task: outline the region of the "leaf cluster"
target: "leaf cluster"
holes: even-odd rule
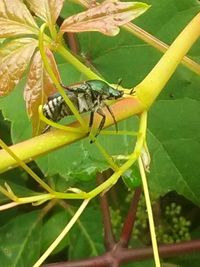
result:
[[[83,8],[69,1],[2,0],[0,4],[0,35],[2,39],[0,53],[0,96],[8,96],[0,98],[0,108],[4,118],[10,122],[11,138],[14,144],[31,137],[31,127],[35,135],[44,126],[39,123],[38,106],[43,104],[48,96],[56,91],[55,86],[45,70],[38,48],[39,25],[45,21],[49,27],[45,34],[45,51],[49,62],[58,80],[68,84],[86,79],[85,75],[79,70],[61,57],[56,45],[64,42],[63,35],[67,32],[82,32],[77,35],[75,40],[78,45],[78,57],[84,64],[94,70],[111,83],[115,83],[121,77],[125,87],[131,87],[141,81],[157,62],[161,55],[158,51],[122,29],[120,35],[109,37],[118,33],[120,24],[115,22],[123,18],[126,22],[127,17],[120,11],[116,18],[113,14],[109,17],[103,16],[98,17],[98,9],[94,8],[92,13],[86,11],[76,14]],[[199,86],[200,78],[185,67],[180,66],[149,112],[148,131],[147,138],[152,159],[150,171],[148,177],[153,198],[157,199],[169,192],[175,191],[198,205],[200,204],[199,186],[200,142],[200,110],[199,105],[200,95]],[[0,258],[3,266],[32,266],[41,253],[45,251],[48,246],[62,229],[73,212],[76,205],[73,201],[71,205],[61,202],[58,207],[50,206],[30,209],[25,207],[10,211],[1,214],[0,243]],[[96,147],[89,144],[88,140],[84,140],[50,153],[36,160],[36,164],[30,166],[56,190],[64,191],[69,187],[80,187],[87,191],[95,186],[95,173],[108,168],[107,162],[100,155]],[[147,30],[160,39],[170,44],[186,24],[200,9],[199,2],[192,0],[177,1],[152,0],[147,2],[154,7],[135,21],[137,25]],[[57,249],[50,261],[56,261],[62,259],[76,259],[82,256],[95,256],[103,251],[101,215],[94,201],[93,207],[88,209],[76,227]],[[30,181],[29,177],[18,170],[0,176],[1,185],[7,180],[14,191],[20,195],[30,195],[41,189]],[[134,145],[134,139],[129,136],[114,136],[110,138],[106,135],[99,138],[100,143],[114,156],[129,155]],[[138,122],[137,118],[130,118],[119,123],[119,130],[133,131],[137,129]],[[192,59],[200,62],[199,40],[188,54]],[[125,174],[129,181],[129,185],[132,189],[136,179],[138,183],[135,167]],[[125,199],[125,194],[119,191],[116,203],[128,207],[121,194]],[[0,123],[2,127],[1,134],[8,135],[7,127],[1,117]],[[186,266],[192,262],[191,258],[176,260]],[[133,10],[129,10],[129,4],[123,1],[128,16],[132,17]],[[56,22],[60,15],[65,18],[59,29]],[[199,226],[195,224],[196,238],[199,238]],[[26,110],[32,121],[32,127],[28,121]],[[103,36],[94,30],[107,35]],[[194,262],[200,261],[198,256]],[[6,200],[1,196],[2,203]]]

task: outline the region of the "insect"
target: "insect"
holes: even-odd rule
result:
[[[64,86],[62,85],[65,90],[66,94],[80,113],[90,112],[89,128],[91,129],[93,124],[94,116],[95,112],[99,114],[102,118],[101,120],[95,137],[97,137],[104,126],[106,120],[106,116],[102,108],[105,107],[107,108],[113,119],[115,125],[116,131],[118,130],[117,125],[117,121],[116,123],[115,117],[111,109],[105,102],[107,100],[112,100],[120,98],[123,96],[123,91],[120,91],[112,87],[104,81],[98,80],[90,80],[82,83],[68,86]],[[48,97],[47,103],[43,105],[43,113],[45,117],[55,122],[57,122],[61,119],[66,116],[73,115],[72,111],[70,109],[60,94],[56,93]],[[42,132],[46,132],[51,126],[47,126]]]

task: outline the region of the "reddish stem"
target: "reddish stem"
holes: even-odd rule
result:
[[[114,251],[110,252],[106,252],[104,255],[84,260],[63,262],[44,265],[44,267],[104,267],[113,266],[112,264],[118,263],[118,265],[122,263],[127,263],[133,261],[140,261],[152,258],[153,252],[151,247],[145,247],[147,248],[130,249],[126,249],[120,248]],[[160,256],[165,257],[170,257],[177,256],[183,254],[196,252],[200,252],[200,240],[195,240],[191,241],[188,241],[177,244],[163,245],[159,245],[159,252]]]
[[[113,234],[112,228],[111,219],[108,202],[107,195],[105,192],[104,194],[100,196],[100,205],[102,213],[104,229],[104,243],[107,251],[111,250],[115,244],[115,238]],[[98,184],[102,184],[100,183],[104,182],[103,175],[104,174],[98,173],[97,176],[97,180]],[[105,175],[105,172],[104,173]]]
[[[128,246],[131,236],[135,220],[136,216],[137,208],[138,204],[141,194],[142,190],[141,188],[137,188],[135,191],[128,213],[123,226],[119,242],[119,245],[124,248]]]

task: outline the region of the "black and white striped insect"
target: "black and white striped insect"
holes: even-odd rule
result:
[[[112,117],[117,131],[117,123],[115,119],[114,115],[111,109],[105,102],[107,100],[112,100],[121,98],[123,95],[123,91],[120,91],[112,87],[106,83],[100,80],[90,80],[79,84],[68,86],[64,86],[66,94],[73,103],[76,108],[80,114],[86,112],[90,112],[89,128],[91,128],[93,124],[94,114],[95,112],[102,116],[96,135],[97,136],[100,132],[104,126],[106,118],[106,116],[102,109],[103,107],[107,108]],[[57,122],[66,116],[73,115],[72,111],[70,109],[60,94],[56,92],[56,94],[51,95],[48,99],[47,103],[43,105],[43,113],[45,117],[55,122]],[[47,126],[42,132],[46,132],[51,126]]]

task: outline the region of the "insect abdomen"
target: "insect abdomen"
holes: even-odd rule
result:
[[[57,94],[54,95],[56,96],[52,96],[48,98],[48,102],[47,103],[43,105],[43,112],[44,116],[51,120],[56,122],[60,120],[64,117],[70,115],[72,115],[72,113],[70,109],[65,102],[61,95]],[[68,96],[75,106],[77,107],[78,104],[77,99],[77,98],[73,93],[69,92],[68,95]]]

